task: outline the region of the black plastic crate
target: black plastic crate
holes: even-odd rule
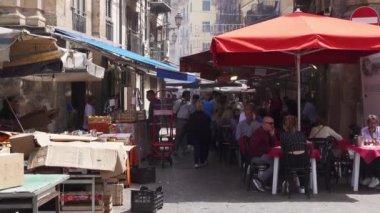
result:
[[[156,180],[156,172],[155,167],[148,167],[144,168],[132,167],[131,170],[131,182],[134,183],[145,184],[150,183],[154,183]]]
[[[158,187],[155,191],[150,190],[145,187],[143,187],[139,190],[131,190],[131,211],[134,212],[155,212],[159,209],[163,208],[163,204],[164,200],[163,196],[162,187]]]

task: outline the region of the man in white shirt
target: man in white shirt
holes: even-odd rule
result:
[[[88,95],[87,100],[85,107],[84,114],[84,119],[82,127],[84,130],[88,130],[88,117],[90,116],[94,116],[95,114],[95,108],[94,106],[96,102],[96,100],[94,96],[89,96]]]
[[[192,110],[192,106],[190,102],[190,91],[183,91],[182,96],[182,98],[176,101],[173,107],[173,112],[175,116],[175,126],[176,130],[175,141],[175,150],[174,148],[175,153],[173,154],[177,155],[180,148],[181,148],[183,153],[186,152],[187,138],[186,130],[186,126]]]

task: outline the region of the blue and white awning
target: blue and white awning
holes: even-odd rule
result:
[[[130,59],[137,63],[156,69],[159,69],[179,72],[178,68],[144,56],[138,54],[122,48],[120,45],[104,40],[97,38],[78,32],[57,27],[53,28],[53,33],[66,39],[79,44],[83,46],[97,49],[104,52],[107,52],[125,59]]]

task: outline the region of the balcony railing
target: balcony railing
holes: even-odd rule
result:
[[[156,60],[161,61],[163,60],[167,57],[168,53],[167,41],[159,41],[154,43],[152,43],[150,49],[151,47],[151,58]]]
[[[80,32],[85,33],[86,33],[86,19],[85,15],[80,12],[78,12],[75,10],[73,10],[72,19],[73,17],[73,29]]]
[[[170,8],[171,0],[151,0],[150,2],[151,12],[156,13],[166,13],[171,11],[171,6]]]
[[[113,22],[109,20],[106,20],[106,38],[111,41],[113,41]]]
[[[243,24],[214,24],[211,28],[211,30],[212,34],[217,35],[234,30],[239,29],[245,27],[245,25]]]

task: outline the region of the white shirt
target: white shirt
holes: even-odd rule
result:
[[[365,127],[361,129],[361,136],[363,136],[365,141],[366,140],[380,139],[380,127],[378,126],[377,126],[375,131],[371,137],[371,134],[369,132],[368,127]]]
[[[246,120],[245,112],[243,111],[242,111],[239,116],[239,122]],[[252,119],[255,120],[256,118],[256,117],[254,113],[253,112]]]
[[[94,106],[90,105],[91,104],[86,103],[84,112],[84,116],[83,129],[88,129],[88,122],[87,118],[90,116],[96,115],[95,114],[95,110]]]
[[[337,141],[339,141],[343,139],[342,136],[337,133],[332,129],[330,127],[326,126],[318,125],[320,126],[313,127],[311,130],[309,137],[312,138],[326,138],[330,136],[334,137]]]
[[[178,115],[176,117],[176,118],[183,119],[187,119],[189,118],[192,111],[192,106],[190,102],[189,101],[185,101],[182,99],[180,99],[176,101],[173,107],[173,113]]]

